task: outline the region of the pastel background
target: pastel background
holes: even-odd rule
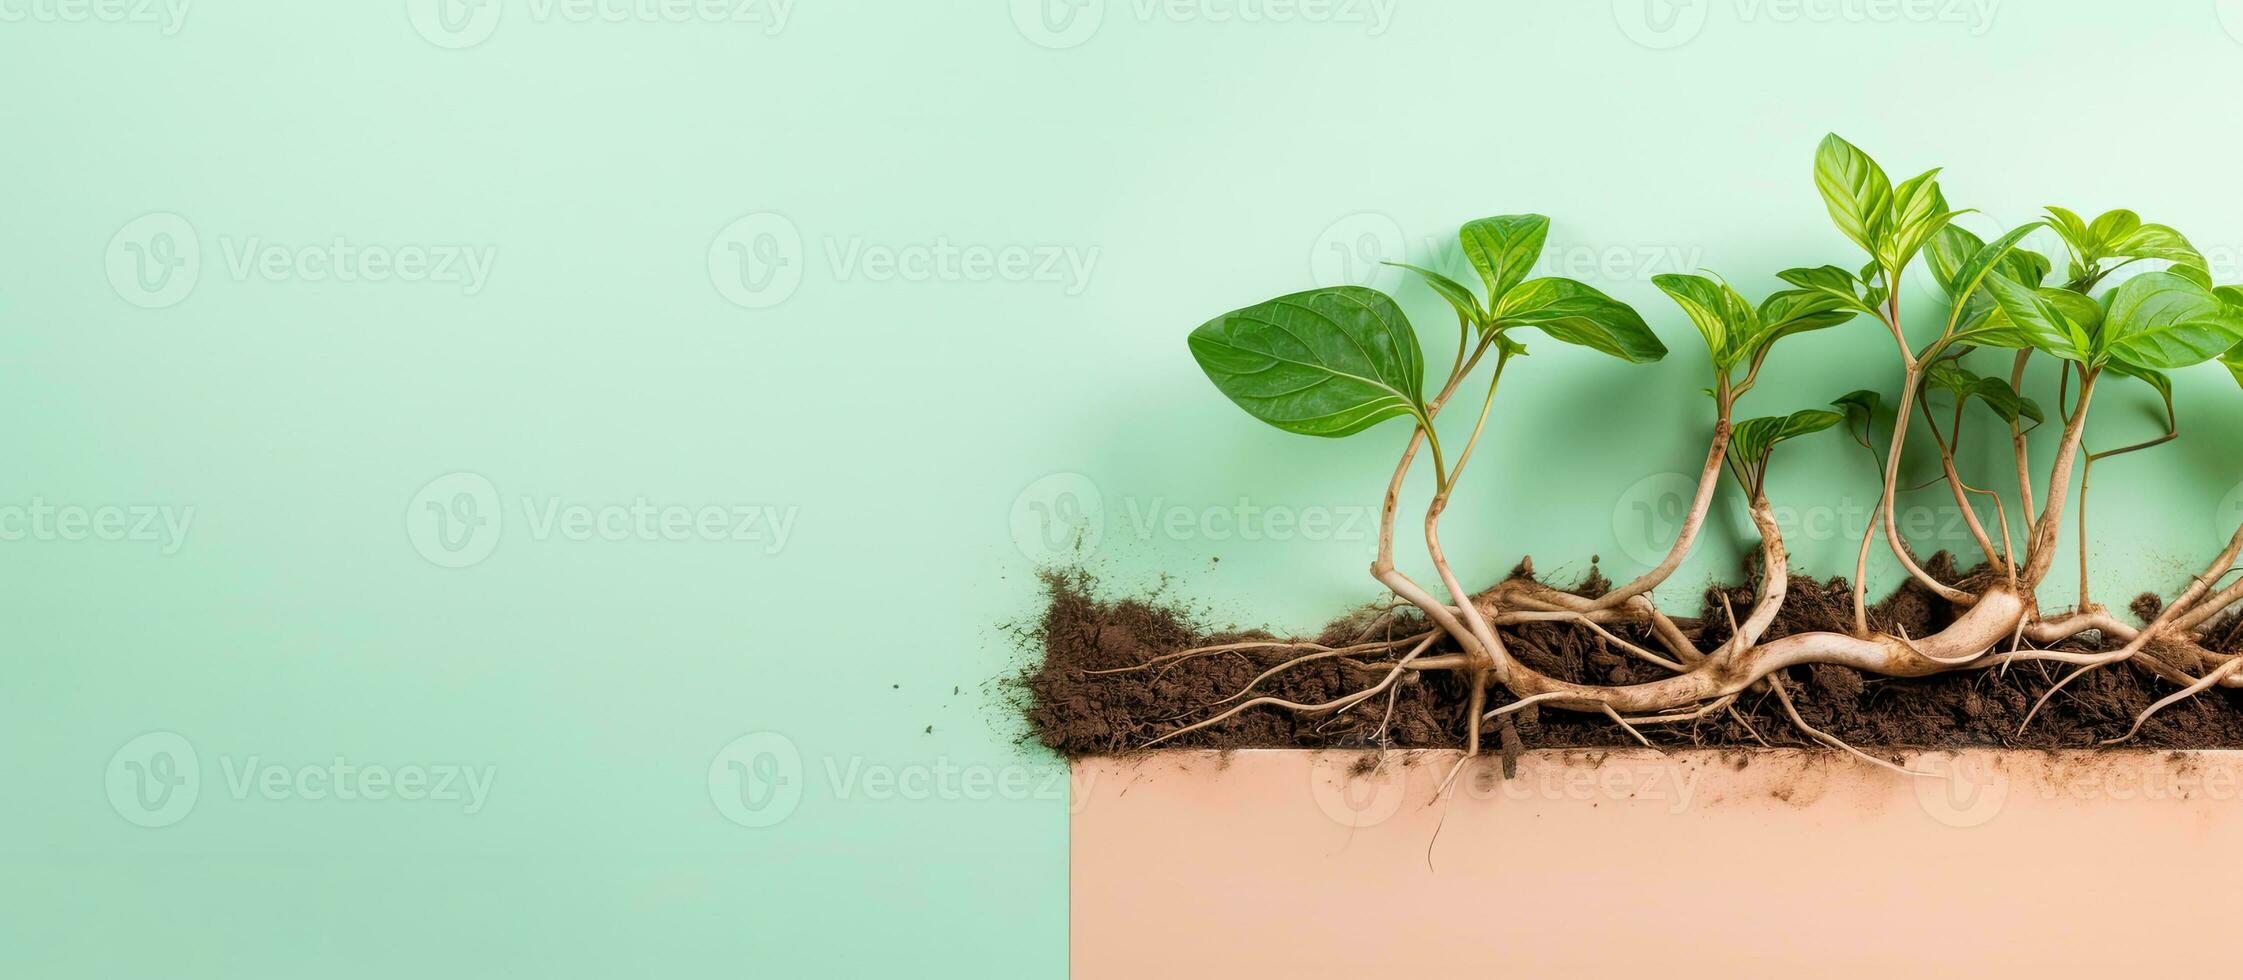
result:
[[[1374,507],[1404,432],[1395,424],[1337,443],[1279,434],[1225,404],[1187,358],[1182,336],[1211,314],[1323,282],[1393,286],[1441,365],[1454,339],[1438,299],[1379,271],[1379,257],[1455,266],[1454,227],[1471,217],[1534,210],[1555,218],[1546,265],[1639,304],[1675,354],[1645,367],[1542,341],[1512,375],[1445,535],[1464,579],[1487,583],[1529,553],[1547,573],[1644,568],[1710,426],[1699,342],[1649,277],[1710,267],[1757,297],[1784,266],[1858,262],[1824,216],[1808,175],[1815,140],[1836,129],[1904,176],[1933,166],[1983,235],[2058,203],[2089,213],[2124,205],[2189,233],[2223,282],[2243,279],[2232,97],[2243,77],[2243,4],[1708,0],[1485,4],[1420,0],[1040,0],[933,3],[375,0],[345,4],[0,0],[0,418],[0,925],[0,973],[12,976],[1057,975],[1066,959],[1066,770],[1022,738],[1002,681],[1025,657],[1009,626],[1035,615],[1038,563],[1083,560],[1116,592],[1161,588],[1219,618],[1298,629],[1366,600]],[[2098,473],[2092,554],[2102,599],[2173,587],[2234,526],[2243,398],[2216,368],[2181,377],[2182,442]],[[1821,576],[1846,572],[1875,478],[1865,455],[1830,436],[1783,449],[1769,492],[1794,515],[1796,564]],[[1889,338],[1862,323],[1789,343],[1746,409],[1773,414],[1898,381]],[[1749,531],[1733,502],[1666,596],[1680,604],[1734,566]],[[2114,446],[2158,431],[2147,389],[2102,397],[2089,442]],[[1965,544],[1927,491],[1922,544]]]

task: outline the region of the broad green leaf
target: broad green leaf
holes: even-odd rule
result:
[[[2106,309],[2101,348],[2095,353],[2148,369],[2172,370],[2214,359],[2243,341],[2243,318],[2217,295],[2186,276],[2168,272],[2151,272],[2128,279],[2105,297]]]
[[[2074,211],[2050,204],[2046,209],[2049,219],[2048,224],[2055,229],[2075,256],[2086,256],[2092,252],[2093,240],[2088,224]]]
[[[1954,273],[1949,291],[1952,303],[1950,325],[1960,323],[1969,311],[1969,299],[1990,278],[1999,278],[1996,271],[2001,262],[2009,255],[2019,241],[2035,229],[2042,226],[2042,222],[2032,222],[2012,230],[1996,240],[1981,247],[1958,265]]]
[[[1953,296],[1955,278],[1963,263],[1985,245],[1982,239],[1966,229],[1951,224],[1942,228],[1932,237],[1925,252],[1926,265],[1935,281],[1948,295]]]
[[[1830,428],[1844,421],[1844,415],[1826,410],[1810,409],[1795,412],[1788,416],[1752,418],[1738,423],[1732,430],[1731,451],[1747,463],[1763,462],[1776,446],[1784,441]]]
[[[1843,324],[1861,314],[1852,304],[1816,290],[1795,289],[1776,292],[1765,298],[1756,312],[1760,330],[1740,346],[1745,351],[1741,360],[1760,356],[1762,350],[1787,337]]]
[[[1758,331],[1759,322],[1755,312],[1732,287],[1703,276],[1683,274],[1662,274],[1653,277],[1654,284],[1668,295],[1680,307],[1698,328],[1706,343],[1716,371],[1724,373],[1741,359],[1740,345]]]
[[[1984,279],[2012,333],[1999,335],[1972,333],[1970,342],[1987,346],[2027,346],[2065,359],[2085,363],[2091,360],[2091,337],[2101,309],[2091,300],[2072,291],[2049,287],[2034,288],[1994,274]]]
[[[1980,376],[1962,367],[1954,359],[1943,359],[1932,364],[1925,372],[1924,383],[1933,390],[1942,390],[1967,398],[1975,389]]]
[[[1423,415],[1423,362],[1416,335],[1399,307],[1385,294],[1361,286],[1341,286],[1292,294],[1219,316],[1194,330],[1189,339],[1194,357],[1218,389],[1253,416],[1286,431],[1325,437],[1347,436],[1391,417]]]
[[[1894,214],[1889,234],[1878,256],[1881,262],[1890,268],[1903,268],[1931,237],[1948,225],[1958,213],[1947,208],[1935,178],[1940,169],[1935,169],[1903,182],[1894,192]]]
[[[2135,231],[2143,224],[2136,212],[2126,209],[2113,209],[2098,217],[2089,225],[2087,235],[2092,247],[2100,254],[2110,254],[2109,246]]]
[[[2205,258],[2179,231],[2161,224],[2142,224],[2124,236],[2105,245],[2109,256],[2171,261],[2177,267],[2206,268]]]
[[[1873,315],[1877,314],[1874,305],[1865,302],[1857,292],[1860,282],[1853,274],[1838,266],[1826,265],[1820,267],[1787,269],[1777,274],[1779,278],[1798,289],[1823,294],[1849,307]]]
[[[1578,281],[1556,277],[1546,277],[1524,281],[1506,294],[1492,316],[1496,327],[1525,326],[1540,329],[1556,340],[1588,347],[1638,364],[1663,359],[1668,350],[1632,308]]]
[[[2037,424],[2045,421],[2044,413],[2036,401],[2020,394],[2005,381],[1995,378],[1982,378],[1972,394],[1985,403],[2007,422],[2016,423],[2020,417],[2028,419]]]
[[[2173,391],[2170,377],[2163,372],[2137,367],[2115,358],[2106,365],[2106,369],[2113,373],[2143,381],[2157,391],[2170,413],[2173,403]]]
[[[1893,191],[1886,173],[1867,154],[1833,133],[1826,136],[1818,148],[1814,165],[1814,179],[1832,219],[1842,233],[1871,255],[1877,255],[1890,230],[1893,207]]]
[[[1386,264],[1409,270],[1419,275],[1461,315],[1469,322],[1480,324],[1485,322],[1486,316],[1480,307],[1477,299],[1467,287],[1436,271],[1405,263],[1387,262]]]
[[[1933,389],[1948,391],[1961,403],[1977,397],[2006,422],[2015,423],[2021,416],[2037,423],[2044,421],[2044,414],[2036,402],[2019,394],[2006,381],[1980,376],[1951,359],[1937,362],[1927,372],[1926,381]]]
[[[1487,284],[1490,307],[1498,305],[1509,292],[1523,281],[1542,252],[1550,221],[1542,215],[1522,214],[1479,219],[1465,224],[1458,234],[1465,254]]]
[[[2243,386],[2243,346],[2239,346],[2225,353],[2221,359],[2222,364],[2227,367],[2236,380],[2239,386]]]
[[[1952,298],[1955,293],[1955,280],[1968,260],[1985,246],[1985,242],[1972,232],[1955,225],[1947,225],[1933,236],[1925,251],[1926,263],[1939,287]],[[2037,287],[2045,281],[2051,265],[2046,257],[2027,249],[2014,247],[1994,264],[1994,270],[2019,282]],[[1974,305],[1990,305],[1991,301],[1982,288],[1970,298]]]
[[[1873,450],[1874,425],[1884,413],[1882,396],[1876,391],[1863,389],[1850,392],[1831,402],[1842,411],[1848,431],[1858,443]]]

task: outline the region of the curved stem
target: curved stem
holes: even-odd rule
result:
[[[2010,425],[2018,480],[2021,509],[2020,518],[2028,528],[2035,522],[2027,432],[2020,419],[2012,419]],[[2030,348],[2019,351],[2014,362],[2011,380],[2012,389],[2022,393],[2026,370],[2033,352]]]
[[[2021,587],[2028,591],[2036,588],[2054,564],[2055,547],[2070,488],[2070,472],[2076,460],[2090,403],[2100,372],[2095,370],[2084,370],[2076,409],[2069,417],[2050,475],[2046,505],[2028,540],[2026,569],[2021,576]]]
[[[1732,432],[1732,406],[1729,399],[1720,399],[1716,427],[1690,510],[1671,549],[1658,565],[1632,581],[1596,599],[1592,608],[1612,608],[1654,589],[1670,577],[1688,555],[1710,509],[1710,504],[1718,486]]]

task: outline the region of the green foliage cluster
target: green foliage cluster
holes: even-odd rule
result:
[[[1989,242],[1956,225],[1934,168],[1895,184],[1871,156],[1833,134],[1816,149],[1812,176],[1833,223],[1868,259],[1855,271],[1834,263],[1777,272],[1787,287],[1753,303],[1716,275],[1669,274],[1654,280],[1697,330],[1709,356],[1713,395],[1725,421],[1735,401],[1753,387],[1774,346],[1787,338],[1868,317],[1888,327],[1922,382],[1917,398],[1936,391],[1952,398],[1957,411],[1974,402],[2013,425],[2043,423],[2046,410],[1999,378],[1983,377],[1962,366],[1963,355],[1978,348],[2005,348],[2056,357],[2084,381],[2106,371],[2150,384],[2171,407],[2171,371],[2220,360],[2243,385],[2243,287],[2212,284],[2203,257],[2180,232],[2122,209],[2089,220],[2062,206]],[[1287,431],[1329,437],[1350,435],[1392,417],[1411,417],[1439,452],[1421,347],[1410,323],[1392,297],[1367,287],[1339,286],[1288,295],[1220,315],[1191,332],[1190,349],[1215,386],[1253,416]],[[1460,249],[1483,286],[1477,290],[1431,269],[1405,265],[1453,308],[1465,348],[1499,351],[1499,363],[1524,352],[1528,331],[1635,363],[1660,361],[1668,350],[1637,310],[1584,283],[1561,277],[1530,277],[1550,229],[1542,215],[1520,214],[1472,220],[1459,231]],[[1789,439],[1840,426],[1874,453],[1884,396],[1862,389],[1819,408],[1734,422],[1727,454],[1731,472],[1757,498],[1774,448]],[[1948,296],[1944,331],[1929,346],[1912,350],[1899,326],[1898,283],[1919,264]],[[2053,261],[2018,244],[2038,229],[2052,229],[2066,251],[2064,278],[2052,282]],[[1459,356],[1457,381],[1477,361]]]

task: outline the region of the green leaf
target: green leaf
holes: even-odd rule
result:
[[[2048,222],[2057,232],[2076,257],[2086,257],[2090,255],[2094,241],[2087,224],[2077,213],[2058,206],[2050,205],[2045,208],[2049,218]]]
[[[2177,267],[2207,269],[2206,261],[2198,250],[2177,230],[2161,224],[2141,224],[2122,237],[2111,241],[2105,246],[2109,256],[2171,261]]]
[[[1810,408],[1786,416],[1752,418],[1739,423],[1732,429],[1731,450],[1741,461],[1751,465],[1763,464],[1776,445],[1787,440],[1833,427],[1846,419],[1840,413]]]
[[[2125,209],[2113,209],[2096,218],[2088,227],[2087,239],[2099,253],[2108,254],[2108,246],[2130,234],[2141,226],[2141,220],[2135,212]]]
[[[1982,239],[1966,229],[1951,224],[1942,228],[1932,238],[1925,253],[1926,264],[1935,281],[1949,296],[1953,297],[1955,279],[1963,263],[1985,245]]]
[[[1888,268],[1904,268],[1930,239],[1962,212],[1948,210],[1935,178],[1939,170],[1935,169],[1903,182],[1894,192],[1894,213],[1891,230],[1878,255],[1879,261]]]
[[[1465,254],[1487,284],[1490,307],[1498,305],[1509,292],[1523,281],[1542,252],[1550,221],[1542,215],[1522,214],[1499,216],[1472,221],[1462,227],[1459,236]]]
[[[1861,285],[1861,280],[1854,278],[1854,274],[1832,264],[1808,269],[1787,269],[1775,274],[1777,278],[1805,290],[1823,294],[1847,306],[1873,316],[1877,315],[1877,306],[1863,301],[1857,290]]]
[[[2006,382],[1997,378],[1982,378],[1972,394],[1984,402],[2007,422],[2015,424],[2022,417],[2037,424],[2045,421],[2045,415],[2036,401],[2020,394]]]
[[[1330,437],[1347,436],[1393,416],[1423,416],[1423,359],[1414,331],[1397,305],[1385,294],[1361,286],[1341,286],[1292,294],[1219,316],[1195,329],[1188,340],[1194,357],[1218,389],[1251,415],[1288,432]]]
[[[1481,310],[1477,299],[1468,288],[1439,272],[1406,263],[1386,262],[1385,264],[1409,270],[1419,275],[1463,317],[1470,323],[1483,324],[1487,315]]]
[[[1874,428],[1879,418],[1887,414],[1884,409],[1882,396],[1878,392],[1864,389],[1850,392],[1833,401],[1833,405],[1841,409],[1849,434],[1859,443],[1874,452]]]
[[[1949,391],[1961,404],[1977,397],[2006,422],[2015,423],[2022,417],[2037,423],[2045,421],[2044,414],[2036,402],[2019,394],[2004,380],[1979,376],[1953,360],[1943,360],[1934,364],[1927,373],[1926,381],[1933,389]]]
[[[1725,374],[1741,357],[1740,344],[1758,332],[1759,322],[1756,313],[1732,287],[1703,276],[1683,274],[1662,274],[1653,277],[1654,284],[1675,301],[1698,328],[1705,341],[1717,372]]]
[[[1818,149],[1814,165],[1814,179],[1832,219],[1842,233],[1874,257],[1892,229],[1893,192],[1887,175],[1867,154],[1833,133],[1825,136]]]
[[[1955,296],[1955,281],[1970,258],[1987,244],[1971,231],[1949,224],[1933,236],[1925,252],[1926,263],[1935,281],[1951,299]],[[1993,270],[2026,285],[2039,286],[2044,282],[2050,269],[2050,262],[2046,257],[2027,249],[2014,248],[1995,262]],[[1991,306],[1991,300],[1982,287],[1970,297],[1973,315]]]
[[[2155,389],[2165,403],[2170,414],[2173,402],[2173,391],[2170,377],[2163,372],[2142,368],[2115,359],[2106,364],[2106,369],[2116,374],[2141,380]]]
[[[2106,312],[2099,356],[2122,360],[2134,366],[2158,370],[2174,370],[2216,358],[2243,341],[2243,316],[2216,294],[2187,276],[2168,272],[2152,272],[2130,278],[2105,296]]]
[[[2033,288],[1996,274],[1984,280],[2008,325],[2009,334],[1970,334],[1969,341],[1988,346],[2030,347],[2069,360],[2085,363],[2091,361],[2091,335],[2102,310],[2090,299],[2069,290],[2050,287]]]
[[[1668,350],[1632,308],[1583,283],[1559,277],[1546,277],[1525,281],[1507,293],[1492,316],[1497,330],[1518,325],[1540,329],[1556,340],[1587,347],[1639,364],[1663,359]]]
[[[1956,267],[1949,292],[1952,304],[1950,326],[1962,322],[1970,311],[1970,299],[1990,278],[2000,278],[1996,270],[2012,251],[2018,242],[2033,230],[2042,226],[2043,222],[2032,222],[2011,230],[2000,238],[1979,248]]]
[[[1861,313],[1853,303],[1810,288],[1778,291],[1765,298],[1756,312],[1761,329],[1743,345],[1746,357],[1758,357],[1767,348],[1786,337],[1839,325],[1850,321]]]
[[[2222,356],[2221,361],[2223,365],[2227,367],[2239,385],[2243,387],[2243,345],[2239,345]]]

